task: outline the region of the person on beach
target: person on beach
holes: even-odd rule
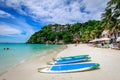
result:
[[[102,41],[101,43],[102,47],[104,46],[105,42],[106,41]]]
[[[11,48],[6,48],[6,50],[9,50]]]
[[[120,42],[118,42],[118,47],[120,50]]]
[[[4,50],[10,50],[10,48],[4,48]]]

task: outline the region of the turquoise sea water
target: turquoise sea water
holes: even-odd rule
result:
[[[42,54],[47,53],[47,52],[61,47],[61,45],[53,45],[39,44],[0,44],[0,74],[1,74],[11,68],[21,63],[25,62],[25,61],[33,58],[37,56],[40,56]],[[3,48],[9,48],[9,50],[5,49]]]

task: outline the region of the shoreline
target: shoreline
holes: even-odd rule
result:
[[[81,79],[88,80],[98,80],[98,78],[101,78],[101,80],[118,80],[120,79],[119,74],[120,76],[120,62],[119,64],[120,58],[120,51],[118,50],[109,49],[99,48],[91,47],[86,44],[78,44],[76,47],[74,44],[70,44],[66,46],[68,47],[57,51],[55,50],[52,52],[47,53],[47,54],[40,57],[35,58],[35,59],[22,64],[19,66],[9,71],[1,76],[0,75],[0,80],[63,80],[83,80]],[[100,69],[89,71],[84,72],[66,73],[53,74],[43,73],[39,73],[37,70],[38,68],[47,66],[46,63],[47,62],[51,60],[55,57],[66,56],[79,55],[81,54],[86,54],[90,55],[91,59],[90,63],[91,62],[98,63],[100,64]]]
[[[67,48],[66,47],[65,45],[62,46],[58,48],[54,50],[56,51],[52,50],[51,50],[42,54],[40,54],[36,56],[31,57],[27,59],[21,61],[17,64],[8,69],[0,74],[0,77],[10,71],[20,66],[28,63],[28,62],[32,62],[32,61],[42,57],[44,56],[51,55],[49,54],[58,55],[56,54],[63,50]]]

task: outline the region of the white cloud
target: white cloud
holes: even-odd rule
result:
[[[0,10],[0,17],[5,18],[7,17],[14,18],[12,15],[4,11]]]
[[[21,34],[21,31],[18,29],[17,29],[5,24],[1,24],[0,29],[0,35],[6,36],[16,34]]]
[[[109,0],[96,0],[98,1],[92,0],[83,0],[82,5],[83,3],[85,7],[85,11],[89,11],[91,13],[86,15],[86,16],[90,17],[87,19],[94,19],[98,20],[101,19],[101,14],[103,13],[107,3]]]
[[[21,19],[20,17],[19,19],[14,19],[15,22],[15,24],[6,24],[6,23],[0,23],[1,26],[0,26],[0,34],[2,34],[2,32],[5,33],[6,30],[7,33],[6,34],[11,32],[11,34],[17,34],[17,36],[25,36],[25,37],[30,37],[32,33],[33,34],[35,32],[32,26],[28,25],[25,21],[25,20]],[[22,35],[22,32],[25,32],[25,35]],[[3,31],[4,30],[4,31]],[[8,32],[7,31],[8,31]]]
[[[9,5],[11,7],[15,8],[17,10],[22,14],[27,14],[31,16],[36,20],[46,22],[60,23],[63,24],[70,23],[74,23],[73,21],[81,22],[85,22],[85,21],[93,19],[98,20],[101,18],[101,14],[104,10],[105,6],[106,8],[106,3],[110,0],[96,0],[98,1],[92,0],[28,0],[30,1],[24,0],[7,0],[7,5]],[[80,11],[80,7],[81,8],[83,7],[85,8],[84,11]],[[22,8],[23,4],[27,9],[23,10]],[[89,12],[89,14],[85,12],[85,11]]]
[[[26,36],[25,34],[26,37],[30,37],[32,33],[33,34],[35,32],[33,28],[31,28],[33,27],[29,25],[22,19],[18,19],[20,20],[16,20],[17,28],[21,30],[22,31],[26,32]]]
[[[0,37],[0,42],[26,42],[34,32],[35,32],[31,26],[27,24],[24,20],[20,19],[19,20],[15,20],[16,22],[15,23],[17,24],[12,24],[0,23],[0,36],[4,36],[5,37]]]

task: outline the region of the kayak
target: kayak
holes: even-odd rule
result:
[[[84,71],[93,70],[99,68],[100,64],[96,63],[84,63],[80,64],[81,63],[77,64],[71,64],[57,65],[53,65],[49,67],[39,68],[38,70],[39,72],[50,73],[60,73],[73,72]]]
[[[61,60],[59,59],[64,60],[74,58],[84,58],[90,56],[86,54],[82,54],[84,55],[80,55],[70,56],[66,56],[55,59],[53,60],[59,60],[57,59]]]
[[[72,58],[63,60],[59,59],[53,62],[48,62],[49,65],[53,65],[66,64],[75,63],[80,62],[89,61],[91,57],[86,57],[84,58]]]

